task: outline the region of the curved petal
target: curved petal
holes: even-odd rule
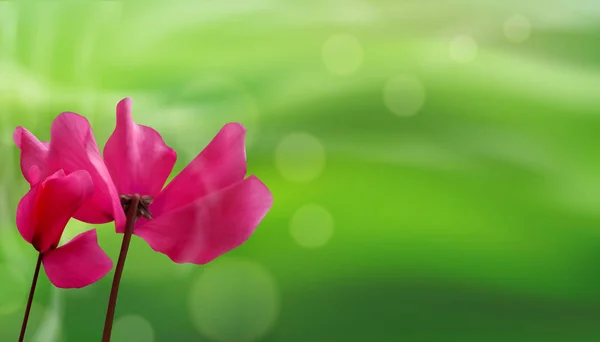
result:
[[[176,154],[174,150],[167,146],[159,133],[152,128],[136,124],[133,120],[131,112],[131,98],[125,98],[117,104],[117,113],[116,128],[106,144],[104,151],[104,160],[115,184],[119,194],[138,194],[156,197],[163,187],[172,170],[176,160]]]
[[[62,169],[68,174],[77,170],[86,170],[90,175],[93,181],[95,190],[93,197],[80,208],[74,216],[77,219],[88,223],[97,224],[110,222],[114,219],[118,230],[125,222],[125,216],[121,207],[118,195],[109,173],[102,159],[88,121],[83,117],[74,113],[62,113],[52,122],[49,155],[49,163],[53,169]]]
[[[271,207],[273,200],[270,191],[258,178],[253,176],[220,191],[207,196],[190,204],[151,220],[142,219],[133,233],[144,239],[154,250],[165,254],[177,263],[186,263],[205,264],[219,256],[239,246],[247,240]]]
[[[106,275],[112,268],[113,264],[110,259],[98,244],[96,230],[89,230],[77,236],[72,240],[66,244],[58,248],[45,253],[42,260],[46,273],[49,279],[56,287],[63,288],[79,288],[87,286],[97,281]]]
[[[245,136],[246,130],[240,123],[229,123],[223,127],[215,137],[202,152],[175,177],[155,200],[153,206],[153,215],[159,215],[181,207],[212,193],[244,180],[246,172]]]
[[[13,138],[16,145],[21,151],[20,156],[20,164],[23,175],[28,182],[33,186],[37,184],[39,180],[45,178],[49,173],[47,164],[48,150],[48,143],[39,141],[31,132],[22,127],[17,127],[13,135]],[[38,168],[40,173],[38,178],[31,178],[29,171],[34,166]]]
[[[35,227],[35,220],[36,200],[38,196],[40,186],[36,186],[31,188],[27,194],[21,199],[17,207],[16,218],[16,224],[19,231],[24,240],[31,244],[32,243],[36,228]]]
[[[57,246],[66,225],[74,213],[87,201],[92,197],[94,190],[94,186],[91,177],[86,171],[80,170],[67,175],[61,169],[41,183],[38,188],[33,209],[30,213],[34,216],[31,220],[34,224],[34,231],[32,243],[37,250],[43,253]]]

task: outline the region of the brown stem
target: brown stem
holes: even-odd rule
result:
[[[104,329],[103,333],[102,342],[110,342],[111,335],[115,311],[118,293],[120,282],[130,243],[134,225],[137,217],[138,207],[140,200],[140,196],[136,194],[132,196],[131,203],[128,208],[126,226],[123,238],[120,252],[114,276],[110,295],[108,305]]]
[[[20,336],[18,341],[23,342],[30,313],[31,308],[36,287],[40,269],[43,253],[39,253],[36,265],[32,282],[28,300],[21,329]]]

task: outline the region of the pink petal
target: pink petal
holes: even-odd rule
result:
[[[29,131],[22,127],[17,127],[13,135],[14,141],[17,146],[21,151],[20,158],[20,164],[23,175],[32,186],[36,184],[42,179],[49,175],[49,171],[47,166],[48,148],[48,142],[41,142]],[[37,167],[39,172],[39,178],[31,178],[29,172],[32,167]]]
[[[186,263],[205,264],[219,256],[239,246],[247,240],[271,207],[273,200],[270,191],[258,178],[253,176],[218,192],[213,193],[178,209],[157,217],[153,220],[142,219],[139,226],[135,229],[134,233],[144,239],[154,250],[165,254],[178,263]]]
[[[136,124],[133,120],[131,110],[131,98],[125,98],[117,104],[117,117],[116,128],[106,144],[104,151],[104,159],[117,189],[120,194],[138,194],[156,197],[163,187],[165,182],[169,176],[176,161],[176,152],[166,145],[159,133],[152,128]]]
[[[246,157],[244,140],[246,131],[240,123],[230,123],[225,125],[205,149],[172,180],[154,202],[152,206],[152,214],[157,215],[165,213],[190,203],[207,195],[218,191],[243,180],[246,174]]]
[[[42,173],[40,169],[37,165],[33,165],[29,170],[27,173],[26,180],[27,178],[32,186],[39,183],[43,178],[42,177]]]
[[[67,174],[79,170],[86,170],[90,175],[93,181],[95,190],[92,198],[82,206],[74,216],[75,218],[88,223],[96,224],[107,223],[114,219],[118,229],[124,225],[125,217],[119,200],[118,194],[100,154],[89,123],[84,117],[73,113],[62,113],[53,122],[51,128],[51,139],[49,153],[49,161],[53,169],[63,169]]]
[[[113,263],[100,247],[97,240],[97,235],[95,230],[90,230],[79,235],[66,244],[58,248],[45,253],[42,260],[46,273],[49,279],[56,287],[63,288],[80,288],[91,284],[97,281],[103,277],[111,270]]]
[[[31,242],[37,250],[43,253],[55,247],[58,243],[66,225],[72,216],[79,208],[84,203],[91,198],[94,189],[91,177],[87,172],[82,170],[74,172],[65,176],[64,170],[59,170],[31,190],[22,200],[17,211],[17,223],[19,230],[26,241]]]
[[[34,234],[36,229],[35,226],[35,215],[34,215],[36,208],[35,208],[40,186],[35,186],[21,199],[17,207],[16,222],[17,227],[20,233],[24,240],[31,244],[33,240]]]

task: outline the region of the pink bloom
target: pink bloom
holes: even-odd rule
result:
[[[17,207],[17,227],[23,238],[42,254],[42,263],[49,279],[55,286],[62,288],[79,288],[92,284],[108,273],[112,267],[112,262],[106,254],[99,247],[95,230],[90,230],[79,235],[63,246],[57,247],[66,225],[74,213],[78,211],[83,204],[92,198],[94,190],[92,179],[86,171],[76,171],[68,175],[61,169],[39,183],[39,178],[41,171],[37,166],[33,165],[27,173],[28,179],[35,179],[36,183],[22,199]]]
[[[117,124],[114,132],[107,142],[104,152],[105,161],[119,194],[139,194],[153,197],[154,201],[148,208],[154,219],[141,218],[133,232],[142,238],[155,250],[165,254],[178,263],[188,262],[200,264],[206,263],[240,245],[248,239],[272,205],[272,195],[264,184],[253,175],[246,179],[245,130],[242,125],[234,123],[225,125],[217,135],[199,155],[161,191],[176,161],[176,153],[165,144],[160,135],[152,128],[135,124],[131,114],[131,101],[128,97],[117,104]]]
[[[21,159],[22,168],[41,164],[40,170],[48,171],[66,164],[68,171],[78,169],[87,170],[93,178],[95,190],[100,193],[77,218],[91,223],[90,218],[117,218],[116,228],[118,233],[124,233],[123,209],[119,206],[119,195],[131,195],[138,194],[145,197],[143,209],[151,214],[138,220],[133,233],[141,237],[155,250],[165,254],[178,263],[190,263],[203,264],[239,246],[249,238],[272,205],[272,195],[266,186],[255,176],[246,177],[245,129],[241,124],[233,123],[225,125],[208,146],[163,189],[164,184],[169,176],[176,161],[176,152],[165,144],[161,136],[152,128],[136,124],[131,116],[131,100],[127,98],[117,104],[117,125],[104,150],[104,163],[99,159],[98,150],[87,120],[75,114],[63,113],[54,121],[50,145],[42,143],[22,128],[17,129],[15,140],[22,152]]]
[[[20,161],[22,173],[31,186],[35,186],[39,181],[61,169],[67,174],[80,170],[86,170],[93,180],[94,191],[90,200],[83,204],[75,214],[74,218],[87,223],[98,224],[110,222],[114,220],[117,226],[125,224],[125,216],[120,204],[116,190],[100,154],[88,121],[83,117],[73,113],[63,113],[54,120],[51,126],[50,142],[40,142],[32,133],[21,127],[17,127],[14,134],[14,141],[21,150],[21,156]],[[32,166],[36,166],[38,171],[34,174],[28,174]]]

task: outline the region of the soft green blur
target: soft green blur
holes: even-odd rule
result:
[[[72,111],[88,117],[101,147],[114,128],[115,104],[123,97],[132,96],[135,120],[157,129],[178,153],[177,171],[184,167],[228,121],[240,121],[248,128],[247,155],[249,170],[268,185],[276,199],[273,208],[247,243],[206,266],[178,265],[134,237],[126,266],[117,311],[113,342],[265,341],[270,342],[390,341],[561,342],[600,341],[600,99],[600,4],[595,0],[289,0],[185,0],[179,1],[42,1],[0,1],[0,220],[0,341],[16,341],[36,257],[35,252],[18,234],[14,221],[16,205],[28,188],[21,175],[11,132],[19,125],[48,140],[50,123],[59,112]],[[55,290],[42,273],[28,331],[28,341],[88,342],[100,340],[112,274],[83,290]],[[100,243],[116,262],[121,239],[111,225],[98,227]],[[92,226],[72,221],[65,232],[65,241]]]

